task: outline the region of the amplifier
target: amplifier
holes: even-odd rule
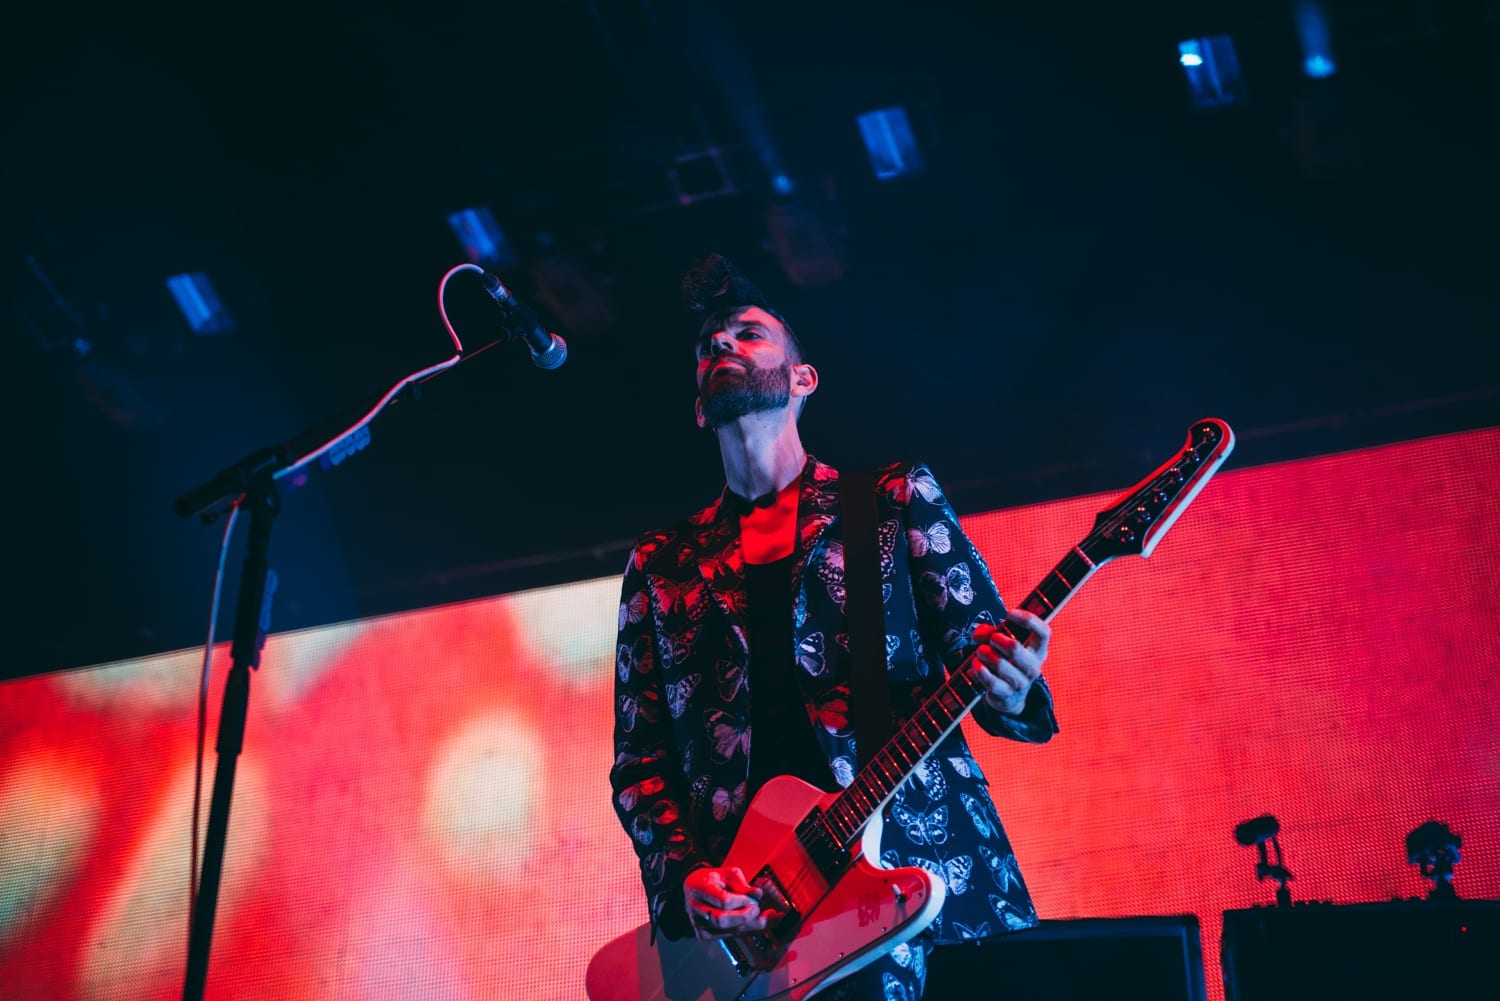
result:
[[[973,945],[943,947],[931,967],[924,1001],[968,1001],[991,996],[1009,1001],[1080,1001],[1109,998],[1149,998],[1153,1001],[1205,1001],[1205,990],[1199,922],[1195,915],[1088,918],[1043,921],[1039,927]]]
[[[1297,903],[1290,907],[1261,907],[1223,912],[1221,957],[1227,1001],[1303,1001],[1307,999],[1356,998],[1363,1000],[1486,996],[1500,984],[1500,901],[1408,901],[1347,905],[1315,902]]]

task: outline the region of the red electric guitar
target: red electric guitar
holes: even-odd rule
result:
[[[723,865],[740,867],[763,892],[762,902],[787,914],[775,927],[759,933],[710,941],[653,939],[648,924],[613,939],[595,954],[587,969],[586,988],[591,1001],[753,1001],[808,998],[921,932],[935,919],[947,891],[941,879],[919,867],[884,869],[878,864],[882,809],[900,785],[982,698],[983,691],[956,672],[932,695],[841,792],[828,793],[787,775],[769,780],[751,802]],[[1184,448],[1095,518],[1095,525],[1020,605],[1047,620],[1106,562],[1125,555],[1147,556],[1229,455],[1235,439],[1227,422],[1207,417],[1191,426]]]

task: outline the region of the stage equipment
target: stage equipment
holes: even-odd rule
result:
[[[555,369],[566,356],[566,346],[558,336],[544,332],[525,308],[505,298],[510,294],[478,266],[470,263],[454,266],[441,279],[438,292],[439,311],[457,352],[450,358],[407,375],[378,398],[280,444],[269,445],[242,458],[178,497],[173,508],[181,518],[197,516],[207,526],[222,516],[249,515],[249,536],[241,573],[231,649],[231,665],[225,685],[216,743],[217,761],[201,865],[189,907],[189,935],[182,1001],[200,1001],[204,998],[237,763],[243,747],[250,692],[251,671],[258,668],[271,620],[271,602],[278,580],[268,561],[273,519],[281,512],[280,480],[291,478],[291,482],[314,461],[329,469],[369,444],[369,423],[388,406],[402,399],[416,398],[417,385],[471,359],[500,340],[467,351],[447,317],[444,294],[451,277],[465,270],[479,273],[490,295],[521,318],[509,333],[526,341],[538,366]]]
[[[740,189],[729,161],[727,150],[713,146],[703,149],[688,152],[675,157],[667,175],[678,204],[684,207],[704,200],[735,195]]]
[[[1279,823],[1274,816],[1267,814],[1241,823],[1235,827],[1235,839],[1241,845],[1257,847],[1258,855],[1255,871],[1257,882],[1269,878],[1277,880],[1276,902],[1279,907],[1291,907],[1291,899],[1286,884],[1295,877],[1284,867],[1278,838]],[[1274,863],[1268,858],[1267,841],[1271,843],[1275,853]]]
[[[1444,824],[1434,820],[1430,820],[1408,833],[1405,839],[1407,862],[1418,866],[1421,876],[1434,884],[1426,899],[1433,901],[1450,901],[1458,899],[1452,884],[1453,866],[1460,861],[1459,848],[1463,838]]]
[[[1295,20],[1303,57],[1303,73],[1311,79],[1324,79],[1336,73],[1336,62],[1333,55],[1328,15],[1324,4],[1313,0],[1299,0],[1295,6]]]
[[[1336,906],[1329,903],[1297,903],[1294,908],[1264,907],[1224,911],[1221,958],[1226,1001],[1327,1001],[1332,998],[1365,1001],[1489,997],[1500,982],[1500,901],[1437,902],[1414,900]]]
[[[545,329],[536,314],[513,294],[497,277],[484,271],[480,277],[485,290],[501,308],[503,314],[502,329],[510,335],[521,339],[527,345],[536,366],[548,370],[554,369],[563,364],[567,356],[567,344],[561,337]]]
[[[994,996],[1009,1001],[1094,1001],[1105,998],[1149,998],[1153,1001],[1202,1001],[1206,997],[1199,920],[1193,915],[1043,920],[1038,927],[965,946],[944,949],[942,958],[932,965],[924,1001],[970,1001],[990,995],[975,990],[975,984],[996,984]]]
[[[448,222],[469,261],[482,267],[501,269],[513,267],[519,263],[519,255],[495,219],[492,210],[487,206],[477,206],[460,210],[449,215]]]
[[[1211,110],[1244,103],[1247,98],[1247,91],[1240,70],[1232,38],[1228,34],[1183,40],[1179,44],[1179,61],[1183,69],[1193,106],[1200,110]]]
[[[196,335],[215,336],[232,332],[235,326],[233,318],[222,302],[209,278],[202,272],[195,272],[175,275],[166,279],[166,284],[190,328]]]
[[[879,180],[889,180],[923,173],[924,163],[904,108],[898,106],[868,112],[857,116],[857,124],[865,145],[875,177]]]

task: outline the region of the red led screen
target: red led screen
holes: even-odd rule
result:
[[[1234,842],[1234,825],[1264,812],[1277,816],[1294,899],[1353,903],[1423,895],[1428,887],[1404,858],[1405,833],[1435,818],[1464,837],[1454,885],[1463,898],[1500,898],[1500,660],[1495,635],[1500,613],[1500,431],[1487,430],[1284,464],[1221,471],[1150,557],[1106,565],[1057,616],[1049,673],[1063,730],[1048,746],[1021,746],[970,733],[1044,918],[1196,913],[1201,919],[1209,996],[1218,998],[1219,913],[1273,900],[1274,885],[1254,880],[1255,851]],[[211,998],[580,998],[584,965],[596,947],[645,918],[633,856],[609,806],[612,659],[618,600],[617,577],[273,637],[253,686],[246,749],[239,768],[207,995]],[[0,684],[0,998],[138,1000],[180,997],[187,927],[186,904],[198,652],[187,652]],[[1090,527],[1104,495],[965,518],[1007,599],[1016,603]],[[219,650],[210,691],[210,744],[228,660]]]

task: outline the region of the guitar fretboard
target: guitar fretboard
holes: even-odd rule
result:
[[[1187,447],[1130,490],[1107,512],[1101,514],[1092,531],[1050,571],[1019,607],[1049,620],[1098,568],[1115,557],[1132,553],[1146,555],[1230,453],[1234,441],[1227,423],[1207,418],[1190,429]],[[825,812],[823,822],[841,847],[851,849],[870,820],[983,697],[983,691],[962,671],[952,673],[853,780]],[[999,627],[1016,636],[1018,630],[1003,624]]]
[[[936,690],[864,768],[825,813],[824,820],[833,836],[846,849],[853,845],[866,825],[941,741],[953,730],[985,694],[964,672],[955,672]],[[1055,613],[1098,566],[1079,546],[1070,551],[1020,605],[1045,620]]]

